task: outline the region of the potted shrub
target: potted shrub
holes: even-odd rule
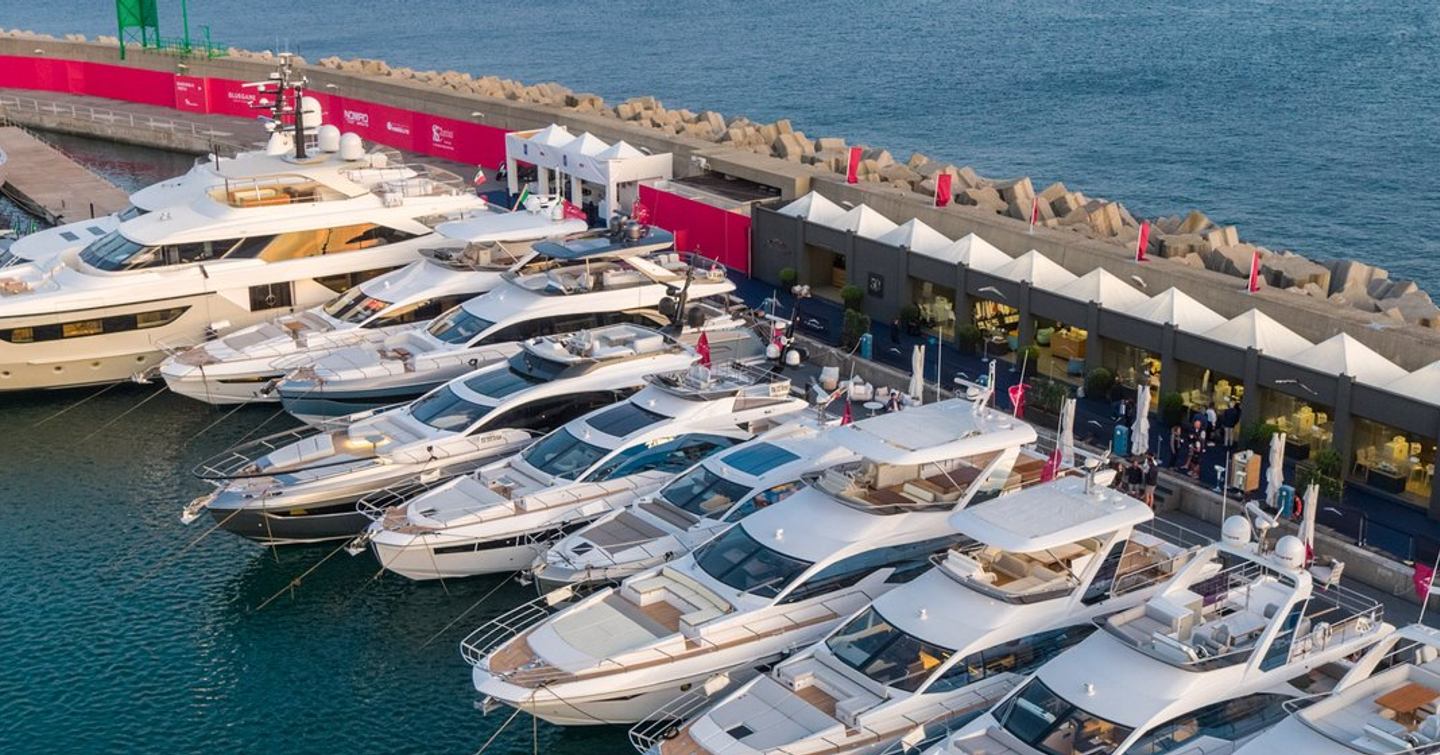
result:
[[[955,335],[957,344],[962,353],[972,354],[976,353],[983,338],[983,333],[973,324],[960,324],[956,329]]]
[[[922,316],[919,308],[913,303],[902,308],[899,317],[902,326],[906,334],[914,336],[919,334],[922,320]]]
[[[1018,369],[1023,365],[1028,375],[1038,371],[1038,362],[1041,352],[1038,346],[1032,344],[1017,350],[1015,356],[1015,364]]]
[[[1279,427],[1271,423],[1251,422],[1243,425],[1241,429],[1240,446],[1262,455],[1267,455],[1272,436],[1279,431]]]
[[[857,286],[850,284],[843,287],[840,291],[840,295],[846,309],[849,310],[860,310],[864,294],[863,290]]]
[[[1339,452],[1332,448],[1326,448],[1315,452],[1308,461],[1296,465],[1295,488],[1297,498],[1303,495],[1308,486],[1313,483],[1318,485],[1321,497],[1333,500],[1338,499],[1343,491],[1341,478],[1342,462]]]
[[[1046,426],[1058,426],[1060,410],[1065,399],[1069,394],[1068,386],[1061,382],[1047,378],[1037,377],[1027,382],[1029,386],[1026,392],[1026,414],[1028,419]]]
[[[844,314],[841,348],[848,350],[855,348],[861,336],[869,331],[871,324],[870,318],[857,310],[853,309],[847,309]]]
[[[1087,397],[1104,401],[1108,400],[1111,388],[1115,385],[1115,377],[1111,371],[1102,367],[1091,370],[1085,377],[1084,386]]]
[[[1188,409],[1182,395],[1177,392],[1170,392],[1161,395],[1159,403],[1159,412],[1162,425],[1166,427],[1171,427],[1184,423]]]
[[[788,292],[798,281],[798,275],[796,269],[789,267],[785,267],[779,271],[779,281],[784,290]]]

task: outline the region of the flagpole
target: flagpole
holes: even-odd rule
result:
[[[1420,612],[1417,623],[1424,625],[1424,617],[1428,606],[1428,602],[1433,589],[1436,570],[1440,570],[1440,551],[1437,551],[1435,562],[1432,567],[1432,571],[1427,581],[1427,585]]]

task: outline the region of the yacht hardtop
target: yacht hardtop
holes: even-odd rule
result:
[[[127,380],[163,359],[163,344],[200,340],[204,335],[271,319],[279,312],[317,305],[350,287],[355,279],[410,263],[431,239],[434,225],[485,205],[458,177],[435,168],[397,164],[387,152],[364,153],[357,139],[342,139],[336,130],[333,139],[321,138],[322,148],[304,158],[267,154],[199,166],[206,189],[184,192],[187,200],[126,218],[82,247],[0,271],[0,390],[59,387]],[[260,162],[272,166],[273,172],[258,172]]]
[[[947,517],[985,490],[1002,490],[1024,445],[1035,441],[1034,429],[1014,418],[956,399],[857,422],[832,431],[838,443],[873,456],[856,466],[869,471],[833,478],[828,471],[819,482],[747,517],[689,555],[625,579],[619,587],[600,590],[547,618],[547,608],[575,593],[563,587],[473,633],[462,645],[480,693],[559,724],[641,721],[695,685],[710,687],[744,680],[791,649],[810,644],[871,600],[929,568],[929,557],[957,541]],[[866,501],[865,491],[902,491],[907,483],[932,477],[954,482],[953,488],[919,489],[903,500]]]
[[[650,496],[604,516],[551,546],[532,565],[531,574],[544,588],[613,581],[677,558],[746,516],[786,498],[804,485],[806,479],[834,465],[857,460],[853,452],[831,440],[829,431],[838,423],[807,416],[787,423],[742,444],[716,454],[690,468]]]
[[[217,491],[188,505],[185,516],[192,521],[205,508],[230,531],[267,542],[307,542],[354,537],[395,498],[395,486],[413,493],[526,447],[536,431],[544,431],[597,407],[606,406],[640,388],[652,372],[684,369],[697,357],[692,350],[653,330],[623,324],[585,334],[543,337],[526,342],[512,358],[457,378],[410,404],[389,410],[375,410],[350,418],[348,425],[334,430],[308,428],[281,433],[234,448],[201,465],[196,474],[217,484]],[[382,488],[387,489],[358,509],[355,501]]]
[[[1379,755],[1440,752],[1440,721],[1436,701],[1440,696],[1440,630],[1419,624],[1404,626],[1373,646],[1327,695],[1290,701],[1286,706],[1290,716],[1237,751],[1243,755],[1334,752]]]
[[[436,227],[438,246],[420,249],[421,260],[356,285],[322,305],[225,334],[223,338],[195,343],[167,343],[164,348],[172,354],[156,369],[171,389],[182,395],[217,404],[279,401],[272,382],[285,375],[283,365],[293,365],[298,359],[313,359],[342,347],[379,342],[410,323],[424,323],[467,300],[492,289],[506,272],[537,272],[554,263],[533,250],[536,238],[585,232],[585,222],[554,215],[558,200],[544,201],[532,196],[528,207],[512,213],[492,206],[462,220],[445,221]]]
[[[701,687],[632,731],[632,740],[641,751],[734,753],[745,752],[816,753],[878,749],[900,740],[915,749],[984,711],[1038,666],[1090,634],[1094,618],[1141,602],[1203,542],[1202,536],[1172,525],[1157,526],[1149,506],[1106,486],[1113,473],[1106,470],[1095,477],[1070,475],[952,513],[950,523],[966,541],[936,558],[933,570],[883,595],[824,639],[731,693],[698,716],[694,713],[712,701]],[[676,731],[667,727],[687,714],[696,717]]]
[[[1282,537],[1272,552],[1260,552],[1249,540],[1249,523],[1241,516],[1226,523],[1224,541],[1202,549],[1148,601],[1098,621],[1099,631],[1045,665],[987,715],[973,722],[943,746],[948,753],[1101,753],[1230,752],[1285,716],[1285,702],[1331,689],[1351,666],[1350,657],[1363,651],[1392,629],[1383,622],[1381,604],[1337,585],[1318,591],[1303,566],[1305,548],[1296,537]]]
[[[733,364],[711,368],[696,365],[684,370],[650,375],[645,388],[621,403],[578,418],[540,439],[523,452],[406,502],[375,523],[366,533],[376,556],[387,569],[415,579],[430,579],[524,569],[554,539],[656,490],[676,474],[709,455],[746,440],[794,417],[808,407],[803,400],[791,396],[789,380],[759,368]]]
[[[276,363],[292,371],[276,386],[282,401],[292,414],[309,421],[410,398],[443,381],[505,354],[494,347],[533,336],[627,322],[664,325],[680,317],[676,312],[661,313],[662,303],[674,308],[680,299],[723,296],[734,290],[723,269],[708,265],[695,271],[688,256],[658,250],[671,245],[669,234],[651,230],[652,245],[636,242],[622,251],[609,250],[572,260],[554,242],[538,242],[534,248],[544,256],[565,262],[538,273],[508,276],[491,291],[450,310],[427,325],[401,329],[381,342],[335,350],[316,359]],[[728,306],[706,307],[697,302],[687,307],[685,317],[696,315],[704,322],[690,329],[731,329],[739,321],[728,314]],[[745,355],[720,353],[718,359],[738,358]]]

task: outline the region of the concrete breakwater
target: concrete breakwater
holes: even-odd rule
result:
[[[674,155],[677,178],[708,173],[744,179],[773,188],[784,199],[816,189],[836,202],[867,205],[898,222],[915,218],[953,238],[974,232],[1014,255],[1032,248],[1079,274],[1101,266],[1125,277],[1137,271],[1131,261],[1138,220],[1121,203],[1087,196],[1058,183],[1037,191],[1028,178],[999,180],[918,154],[901,164],[883,149],[865,147],[858,185],[844,183],[845,139],[807,136],[785,120],[764,124],[711,111],[669,110],[652,97],[637,97],[611,106],[598,96],[551,83],[529,85],[496,77],[391,67],[381,60],[326,58],[307,69],[316,87],[334,87],[351,97],[417,109],[509,129],[537,128],[552,122]],[[1144,287],[1152,294],[1174,285],[1227,317],[1255,306],[1315,342],[1344,331],[1406,367],[1416,368],[1440,357],[1440,319],[1428,296],[1412,282],[1391,280],[1385,271],[1356,261],[1318,263],[1292,253],[1260,250],[1269,288],[1256,295],[1244,295],[1236,275],[1247,271],[1253,247],[1242,243],[1235,228],[1215,223],[1199,212],[1152,219],[1151,252],[1159,258],[1144,267]],[[38,40],[68,58],[116,64],[112,39],[82,43],[79,34],[63,40],[21,32],[0,33],[0,52],[27,56]],[[274,64],[274,54],[233,49],[223,59],[186,59],[189,75],[256,79]],[[132,51],[125,66],[176,71],[176,57]],[[932,201],[935,174],[954,174],[955,204],[937,209]],[[1032,234],[1026,231],[1032,196],[1040,196],[1040,227]]]

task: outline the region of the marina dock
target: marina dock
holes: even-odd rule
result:
[[[14,126],[0,126],[0,150],[6,157],[4,181],[0,186],[0,192],[27,210],[51,223],[69,222],[107,215],[125,208],[128,204],[128,195],[113,184],[21,128]]]

